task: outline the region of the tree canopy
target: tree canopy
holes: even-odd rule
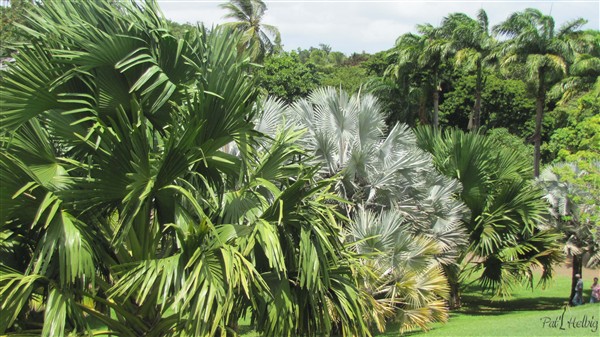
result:
[[[393,48],[371,55],[364,52],[345,55],[326,44],[285,52],[277,28],[262,22],[268,5],[262,0],[233,0],[219,5],[233,22],[207,29],[201,24],[181,24],[164,19],[156,1],[13,1],[2,8],[2,66],[0,80],[0,334],[55,336],[98,334],[125,336],[236,336],[240,319],[249,319],[256,332],[265,336],[369,336],[393,320],[402,332],[448,319],[448,309],[458,307],[464,283],[475,275],[486,296],[508,298],[514,285],[522,281],[533,287],[533,269],[542,267],[541,285],[552,278],[554,264],[570,255],[576,272],[583,264],[598,265],[600,125],[600,35],[597,30],[578,31],[584,20],[576,19],[557,29],[552,17],[532,8],[513,14],[491,30],[485,10],[472,18],[463,13],[451,13],[437,26],[425,22],[398,38]]]

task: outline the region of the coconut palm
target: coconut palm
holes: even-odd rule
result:
[[[468,70],[474,70],[476,74],[475,95],[475,103],[472,112],[469,117],[468,130],[477,130],[480,126],[481,104],[481,97],[486,78],[484,70],[484,66],[494,60],[494,53],[497,43],[495,39],[490,35],[489,22],[486,11],[480,9],[477,15],[477,19],[473,19],[462,13],[453,13],[444,19],[441,26],[445,35],[449,37],[453,46],[456,51],[456,61],[458,65],[462,65]]]
[[[540,280],[543,284],[552,277],[552,264],[560,260],[556,234],[538,227],[546,213],[541,190],[533,185],[530,176],[530,166],[519,160],[518,155],[510,149],[504,149],[484,136],[476,133],[465,133],[459,130],[449,130],[442,132],[423,127],[416,130],[419,146],[433,155],[436,167],[447,176],[458,179],[461,183],[462,189],[459,196],[471,211],[470,218],[466,222],[469,239],[469,246],[460,257],[461,268],[455,280],[458,287],[465,277],[481,272],[478,282],[484,289],[500,296],[509,296],[511,287],[517,282],[524,280],[532,282],[532,270],[541,266],[543,272]],[[460,287],[452,290],[460,292]]]
[[[494,32],[509,37],[503,46],[501,62],[501,66],[507,67],[514,64],[522,64],[526,69],[529,81],[535,85],[536,108],[535,131],[533,136],[534,144],[534,175],[539,177],[541,156],[540,154],[542,125],[547,93],[551,86],[567,74],[569,65],[572,61],[574,55],[572,45],[568,41],[578,33],[577,29],[585,23],[584,19],[579,19],[565,23],[560,29],[556,30],[554,20],[551,16],[545,15],[536,9],[529,8],[521,12],[514,13],[506,20],[493,28]]]
[[[248,56],[237,51],[238,35],[221,27],[208,32],[201,28],[187,32],[184,40],[173,37],[155,2],[120,2],[117,8],[109,1],[93,2],[49,2],[29,15],[28,44],[20,48],[15,64],[4,73],[0,93],[0,180],[0,238],[0,333],[17,331],[45,336],[63,336],[73,333],[91,333],[91,322],[107,326],[106,334],[121,336],[205,336],[224,335],[237,324],[237,318],[251,309],[258,330],[266,336],[324,335],[336,328],[346,335],[369,335],[365,322],[367,294],[361,294],[354,276],[358,259],[340,242],[340,216],[332,204],[340,198],[329,193],[334,180],[314,180],[316,169],[299,163],[305,155],[297,145],[299,132],[282,132],[268,141],[253,129],[254,107],[258,94],[248,73]],[[233,142],[240,151],[237,157],[224,151]]]
[[[225,17],[238,21],[227,24],[244,33],[240,41],[242,47],[249,50],[253,59],[259,62],[263,60],[265,56],[273,52],[275,47],[279,45],[281,40],[279,31],[275,26],[264,24],[262,20],[267,8],[266,4],[261,0],[232,0],[219,6],[229,12]],[[272,42],[270,36],[275,38]]]
[[[597,229],[600,224],[600,202],[596,189],[589,185],[594,183],[586,179],[586,176],[598,175],[600,171],[600,162],[591,163],[590,172],[579,167],[577,163],[560,163],[547,166],[538,179],[538,183],[543,187],[546,193],[545,198],[548,202],[551,216],[548,224],[563,234],[564,251],[572,260],[572,285],[569,299],[573,298],[576,281],[575,274],[583,275],[583,256],[588,254],[589,258],[587,264],[588,268],[593,268],[600,264],[600,236]]]

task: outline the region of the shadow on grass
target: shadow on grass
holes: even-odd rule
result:
[[[455,311],[462,314],[485,316],[483,315],[501,315],[516,311],[543,311],[560,309],[568,304],[568,298],[561,296],[556,296],[560,294],[555,292],[548,293],[541,291],[537,288],[528,290],[522,289],[515,292],[514,296],[504,299],[491,299],[489,295],[479,286],[475,284],[470,284],[464,291],[461,297],[462,301],[462,307]]]
[[[464,314],[475,315],[501,315],[516,311],[539,311],[554,310],[562,308],[568,301],[562,297],[525,298],[521,299],[510,299],[506,301],[497,301],[481,300],[481,298],[477,298],[463,297],[463,307],[457,311]]]

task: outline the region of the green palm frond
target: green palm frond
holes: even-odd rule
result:
[[[237,295],[242,293],[249,304],[254,293],[265,299],[270,295],[264,280],[251,263],[253,249],[263,245],[274,254],[272,269],[280,273],[286,264],[280,245],[273,242],[278,217],[271,217],[261,235],[245,222],[269,213],[271,202],[282,202],[280,190],[302,168],[286,162],[300,153],[288,144],[300,134],[265,140],[251,128],[257,94],[247,73],[248,57],[236,49],[239,35],[220,27],[208,32],[202,28],[187,32],[186,41],[171,37],[155,3],[66,2],[58,2],[38,7],[28,33],[32,41],[21,49],[18,65],[10,69],[2,86],[2,196],[2,237],[11,241],[3,243],[2,268],[15,267],[0,284],[2,302],[9,301],[15,317],[2,315],[2,332],[11,330],[17,319],[19,326],[27,326],[30,298],[46,298],[45,321],[32,322],[43,327],[43,334],[50,335],[90,330],[80,321],[81,311],[96,318],[120,335],[133,336],[147,333],[209,335],[226,331],[231,314],[242,311]],[[245,219],[229,210],[221,214],[220,205],[241,188],[241,194],[256,196],[254,218]],[[23,266],[4,259],[25,250]],[[239,150],[239,157],[226,153],[223,147],[234,142]],[[240,250],[253,237],[252,249]],[[251,146],[270,144],[279,144],[270,149]]]
[[[28,302],[31,295],[39,284],[40,281],[45,281],[43,276],[39,275],[24,275],[15,270],[8,268],[3,263],[0,267],[1,272],[0,275],[0,298],[3,304],[0,307],[3,313],[0,317],[0,331],[5,332],[13,324],[17,317],[24,307],[28,306]],[[64,320],[61,322],[64,324]]]
[[[467,251],[483,261],[477,262],[471,270],[463,270],[466,274],[483,269],[483,276],[479,282],[484,288],[498,294],[508,294],[511,286],[518,280],[531,278],[531,269],[542,267],[551,274],[552,264],[557,256],[557,248],[551,232],[538,225],[545,220],[546,211],[541,190],[530,182],[530,168],[528,163],[522,163],[512,151],[500,149],[483,135],[452,130],[443,133],[422,128],[416,131],[419,144],[433,155],[436,167],[450,177],[456,177],[462,184],[461,198],[471,211],[470,220],[465,221],[469,232],[469,246]]]
[[[594,188],[586,178],[592,174],[596,174],[600,169],[600,163],[594,162],[586,169],[581,168],[578,163],[560,163],[547,166],[537,180],[537,184],[544,189],[545,197],[551,216],[547,222],[548,226],[563,234],[563,238],[559,242],[563,243],[563,249],[567,254],[578,255],[588,252],[591,256],[597,256],[598,242],[597,228],[600,210],[597,206],[597,198],[594,194]],[[597,258],[590,260],[589,265],[597,265]]]
[[[262,19],[267,8],[265,3],[261,0],[232,0],[219,6],[229,12],[224,17],[238,20],[225,24],[243,33],[239,43],[239,48],[247,50],[252,59],[260,62],[267,55],[275,51],[275,46],[271,39],[271,35],[276,43],[281,40],[279,31],[275,26],[263,24]]]

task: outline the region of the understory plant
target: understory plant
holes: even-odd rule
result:
[[[0,97],[0,334],[148,336],[208,336],[236,334],[238,318],[249,313],[257,330],[265,336],[329,335],[333,330],[347,336],[370,336],[366,320],[370,297],[362,291],[356,277],[361,268],[356,254],[345,246],[341,238],[343,217],[334,205],[340,198],[332,192],[337,180],[316,178],[317,167],[306,164],[307,153],[297,145],[301,132],[282,131],[272,138],[255,131],[253,122],[258,93],[249,72],[250,62],[246,52],[238,48],[239,33],[223,28],[189,30],[182,39],[172,35],[155,2],[53,1],[36,5],[23,32],[29,41],[19,48],[16,60],[2,75]],[[236,156],[226,150],[233,143],[240,150]]]

